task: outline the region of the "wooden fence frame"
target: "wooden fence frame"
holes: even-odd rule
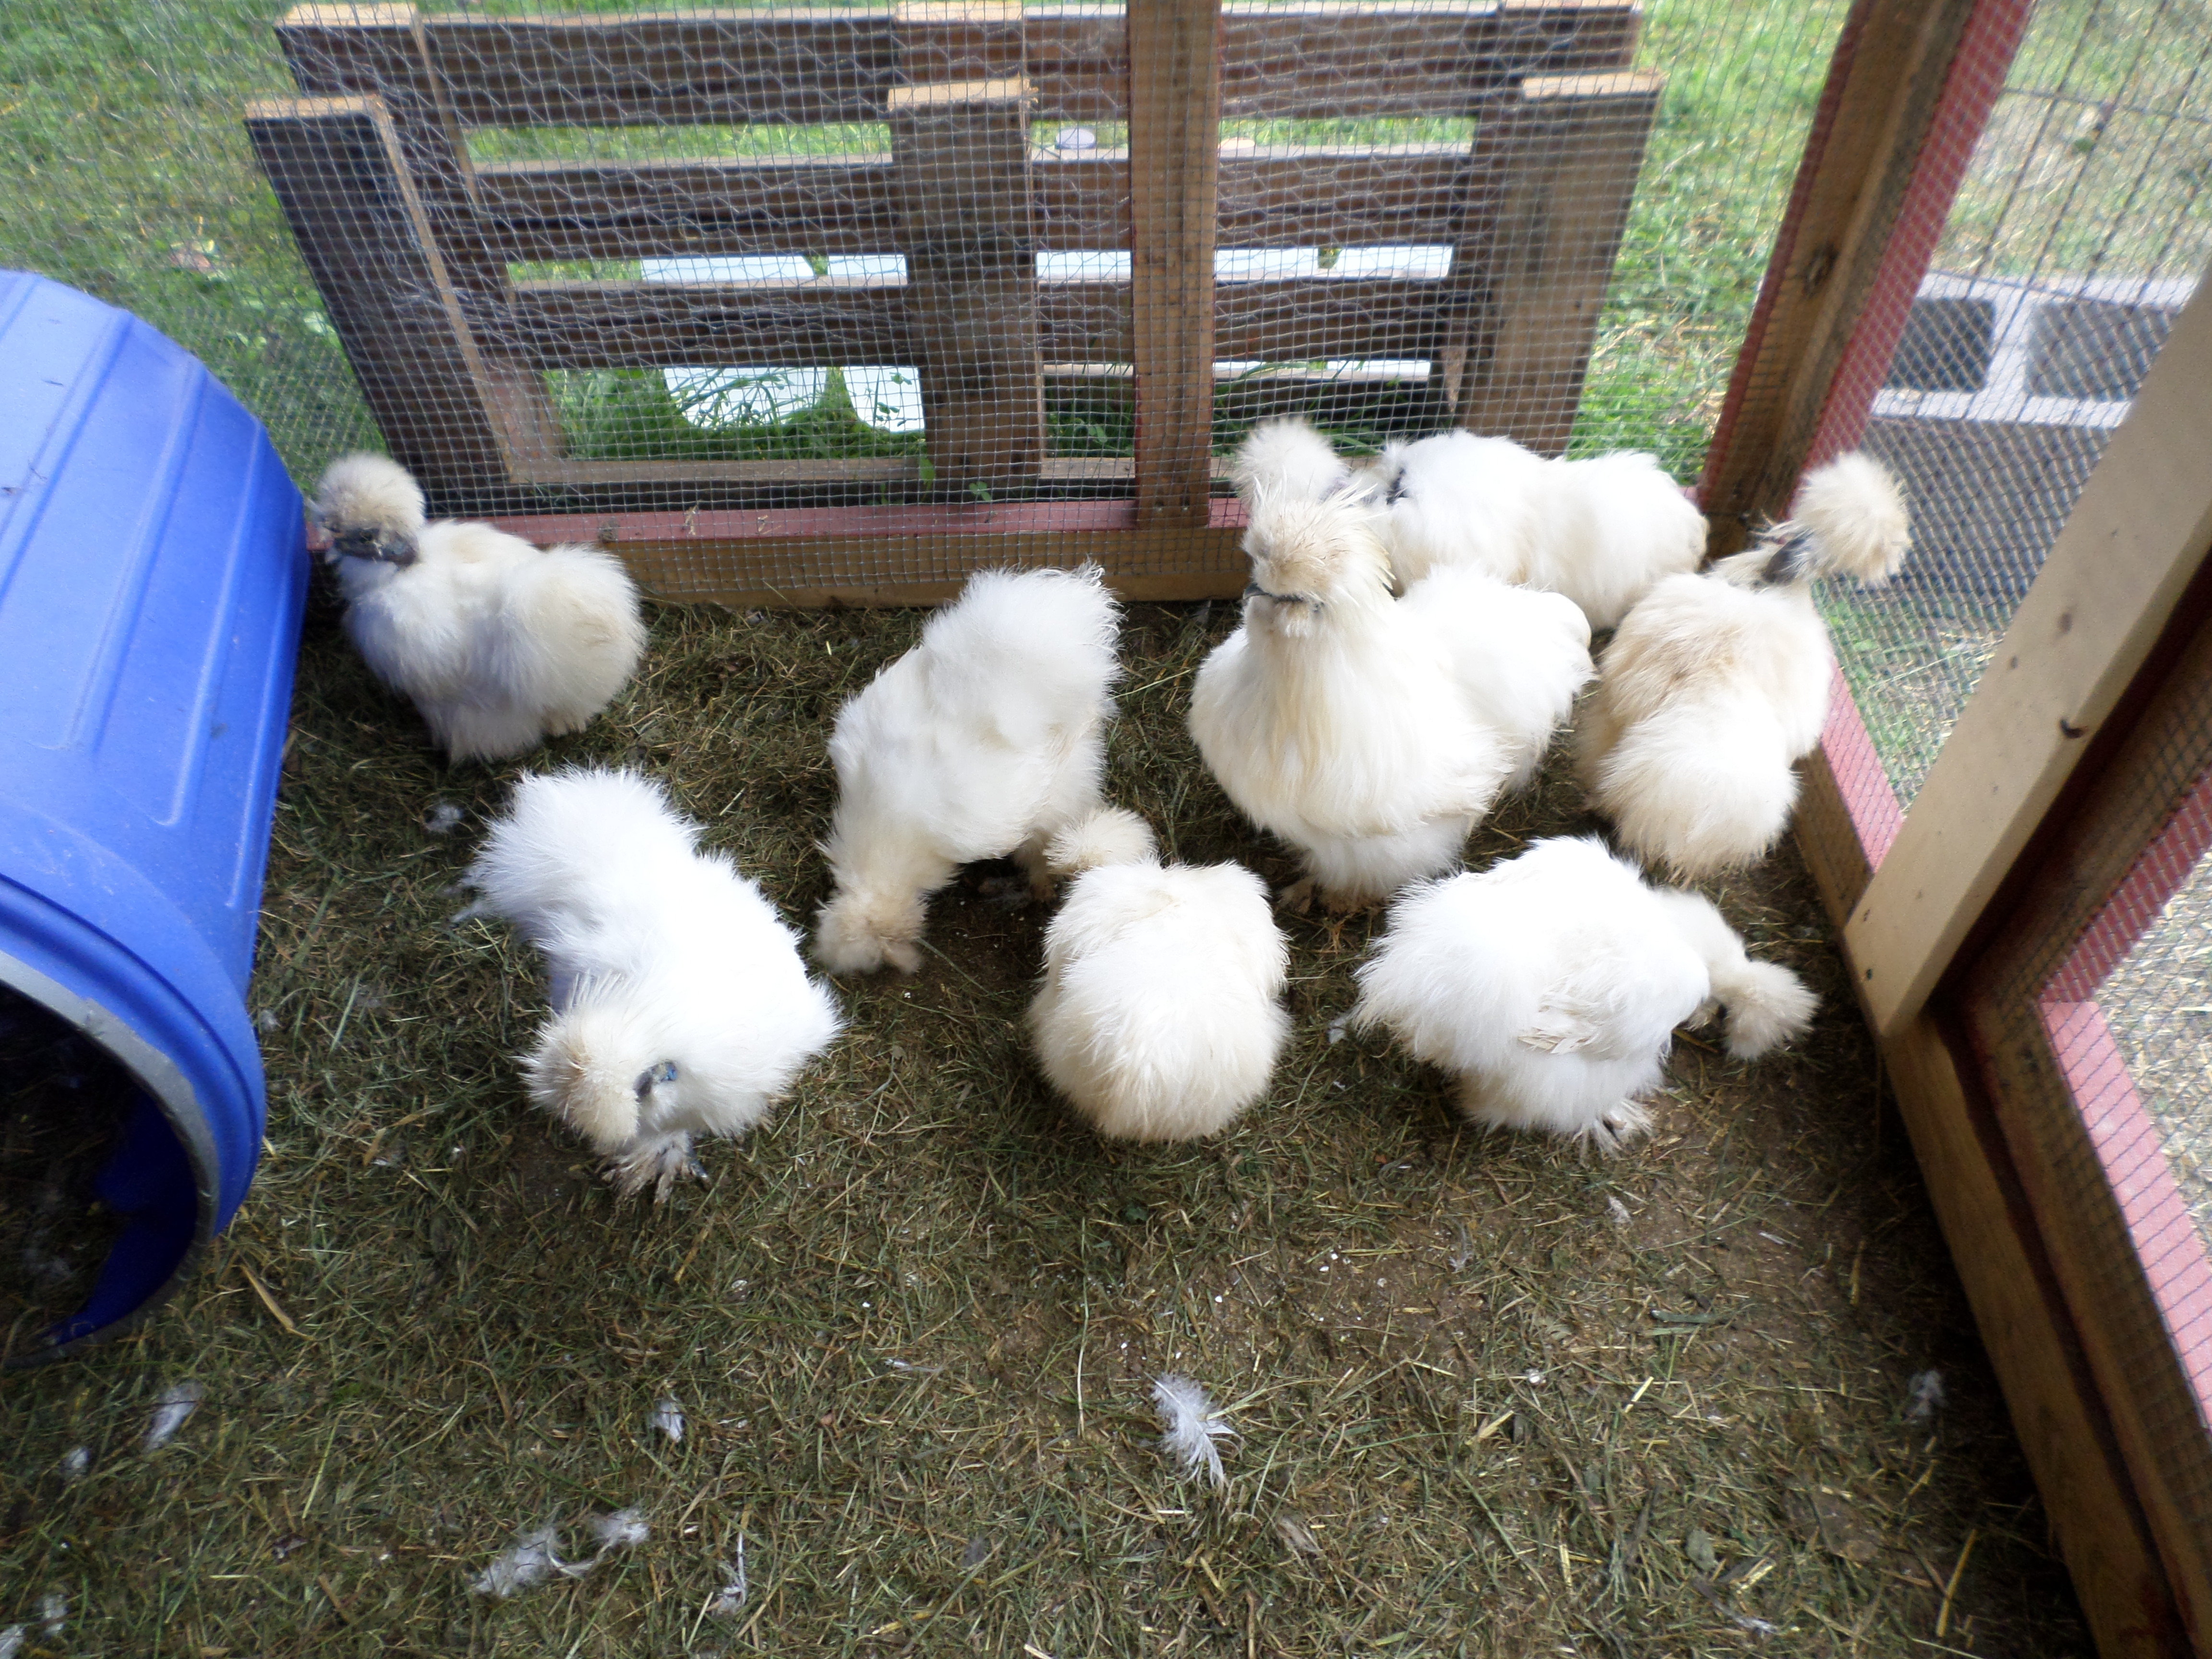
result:
[[[589,525],[663,597],[744,605],[928,603],[980,565],[1035,560],[1080,535],[1129,598],[1233,594],[1243,581],[1234,507],[1214,498],[1215,360],[1429,358],[1437,416],[1563,449],[1662,82],[1631,67],[1641,21],[1638,0],[1316,0],[1295,9],[1225,0],[1127,0],[1126,12],[1024,12],[1014,0],[903,0],[890,9],[520,20],[422,14],[408,5],[301,5],[277,28],[301,96],[254,105],[246,123],[388,444],[442,509],[495,514],[540,542]],[[545,368],[912,362],[921,369],[930,465],[890,459],[697,463],[572,459],[538,374]],[[470,125],[754,120],[887,121],[889,154],[809,160],[472,163]],[[811,252],[904,252],[908,282],[672,285],[511,280],[509,262],[790,251],[801,224]],[[1223,153],[1222,118],[1480,112],[1476,145]],[[1450,276],[1214,283],[1214,246],[1221,238],[1258,246],[1422,241],[1455,248]],[[1134,456],[1063,459],[1045,454],[1042,379],[1104,371],[1133,381]],[[1128,150],[1048,161],[1030,151],[1030,120],[1127,120]],[[1036,283],[1029,264],[1039,249],[1130,248],[1128,283]],[[680,537],[653,509],[689,501]],[[1312,388],[1286,375],[1276,395],[1304,400]]]
[[[2033,932],[2062,925],[2048,896],[2057,883],[2078,911],[2106,918],[2132,881],[2136,928],[2157,908],[2142,872],[2178,868],[2131,855],[2090,871],[2079,849],[2113,835],[2108,804],[2125,791],[2127,748],[2212,669],[2205,621],[2212,530],[2212,295],[2185,313],[1909,811],[1901,813],[1841,678],[1824,745],[1808,764],[1796,836],[1839,928],[1848,969],[1877,1036],[1936,1210],[2094,1638],[2105,1656],[2212,1654],[2212,1546],[2177,1494],[2212,1449],[2159,1443],[2147,1429],[2147,1408],[2174,1413],[2205,1398],[2204,1321],[2212,1271],[2156,1160],[2114,1155],[2124,1098],[2086,1122],[2069,1094],[2104,1060],[2087,982],[2127,945],[2109,925],[2087,967],[2078,945],[2033,1013],[2044,1028],[2034,1055],[1992,1054],[1993,983]],[[2025,0],[1978,0],[1949,19],[1887,0],[1862,0],[1845,39],[1707,471],[1716,548],[1729,547],[1757,515],[1780,514],[1799,470],[1856,441],[1962,166],[2025,24]],[[1877,63],[1898,64],[1897,40],[1948,32],[1955,45],[1931,102],[1925,71],[1855,74],[1853,51],[1887,31]],[[2176,854],[2194,845],[2193,788],[2121,835]],[[2186,1335],[2155,1377],[2123,1364],[2121,1334],[2160,1320]],[[2056,1178],[2053,1134],[2108,1177],[2102,1192]],[[1820,302],[1838,281],[1857,290],[1856,305]],[[2154,1273],[2141,1259],[2153,1236],[2165,1256]]]

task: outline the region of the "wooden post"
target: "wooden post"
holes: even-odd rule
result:
[[[392,453],[436,497],[479,496],[507,478],[507,462],[486,375],[383,104],[373,96],[262,101],[248,106],[246,127]]]
[[[939,483],[951,489],[1020,487],[1041,477],[1045,436],[1029,161],[1029,90],[1018,79],[921,85],[894,89],[888,99],[907,276],[907,328],[920,374],[928,453]]]
[[[1530,77],[1484,109],[1475,138],[1468,211],[1455,241],[1452,279],[1457,291],[1440,365],[1458,425],[1478,434],[1509,435],[1543,455],[1562,453],[1572,426],[1601,308],[1664,81],[1644,71],[1569,76]]]
[[[489,246],[479,223],[477,183],[463,132],[431,62],[422,22],[413,5],[312,4],[294,7],[276,27],[279,40],[299,90],[307,97],[375,96],[383,100],[452,289],[461,301],[465,326],[473,330],[500,319],[513,293],[504,258]],[[495,351],[479,349],[482,380],[507,451],[525,463],[551,461],[564,451],[558,420],[535,369]]]
[[[1213,270],[1216,235],[1220,108],[1219,0],[1128,0],[1133,349],[1135,400],[1135,486],[1139,524],[1206,526],[1210,493],[1214,345]]]
[[[1713,529],[1709,550],[1716,557],[1740,549],[1756,520],[1785,514],[1861,313],[1875,283],[1969,19],[1982,0],[1856,0],[1837,48],[1828,83],[1704,474],[1699,498]]]

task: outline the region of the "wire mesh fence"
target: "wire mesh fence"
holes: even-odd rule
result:
[[[2212,255],[2212,26],[2202,9],[2152,1],[2048,0],[2032,8],[2025,36],[1972,151],[1865,425],[1864,443],[1904,478],[1914,505],[1916,552],[1887,592],[1829,594],[1826,611],[1884,784],[1908,806],[2109,439]]]
[[[1,125],[30,165],[0,183],[0,261],[52,273],[144,314],[209,361],[265,420],[303,479],[340,449],[380,441],[425,473],[442,506],[523,512],[1052,502],[1128,499],[1167,459],[1139,452],[1194,422],[1179,464],[1198,478],[1265,414],[1305,410],[1352,450],[1461,422],[1549,449],[1654,448],[1680,479],[1695,476],[1844,8],[1663,0],[1654,5],[1231,0],[1221,15],[1217,109],[1189,116],[1188,77],[1115,6],[922,3],[763,9],[284,7],[270,0],[171,0],[144,7],[23,1],[0,26]]]

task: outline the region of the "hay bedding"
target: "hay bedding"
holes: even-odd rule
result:
[[[976,871],[935,903],[924,971],[843,988],[851,1027],[765,1132],[706,1149],[710,1180],[659,1208],[617,1206],[583,1150],[526,1110],[511,1064],[542,1009],[534,963],[450,890],[514,769],[447,771],[320,617],[306,644],[257,974],[273,1097],[267,1160],[246,1208],[205,1271],[143,1335],[83,1363],[9,1380],[0,1411],[0,1626],[58,1591],[74,1609],[59,1637],[30,1627],[26,1653],[907,1654],[2086,1655],[2089,1650],[1900,1136],[1878,1109],[1876,1068],[1802,870],[1785,854],[1720,895],[1759,952],[1806,973],[1826,1000],[1808,1041],[1752,1069],[1684,1041],[1651,1143],[1609,1164],[1460,1126],[1435,1075],[1335,1027],[1374,921],[1293,920],[1295,1038],[1268,1099],[1218,1142],[1150,1151],[1101,1146],[1049,1098],[1019,1039],[1046,915],[994,902]],[[664,610],[644,677],[604,720],[538,761],[632,761],[654,770],[795,921],[826,896],[817,854],[834,789],[823,742],[837,702],[916,635],[912,612],[758,616]],[[1134,608],[1109,786],[1187,860],[1243,859],[1279,884],[1291,860],[1244,830],[1197,763],[1181,720],[1196,663],[1234,622],[1227,608]],[[652,1531],[593,1571],[495,1601],[468,1588],[518,1536],[551,1523],[565,1558],[587,1553],[590,1521],[634,1506]],[[1158,1450],[1151,1381],[1169,1370],[1194,1377],[1229,1415],[1225,1492],[1178,1480]],[[1478,865],[1583,819],[1559,763],[1470,848]],[[187,1377],[206,1401],[161,1450],[137,1449],[154,1401]],[[1934,1368],[1946,1403],[1915,1420],[1915,1376]],[[669,1398],[685,1413],[680,1443],[652,1423]]]

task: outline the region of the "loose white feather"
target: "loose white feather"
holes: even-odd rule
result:
[[[1225,1489],[1228,1484],[1217,1442],[1237,1437],[1236,1430],[1218,1413],[1204,1386],[1188,1377],[1170,1372],[1155,1379],[1152,1391],[1164,1431],[1160,1439],[1163,1450],[1175,1463],[1182,1479],[1194,1478],[1203,1471],[1216,1490]]]
[[[557,1542],[557,1525],[550,1522],[520,1534],[510,1547],[495,1559],[469,1586],[474,1593],[504,1601],[551,1576],[561,1566],[555,1552]]]
[[[649,1416],[648,1422],[649,1427],[664,1434],[673,1443],[682,1443],[685,1432],[685,1417],[680,1402],[672,1396],[659,1400]]]
[[[142,1441],[142,1450],[150,1452],[167,1443],[205,1398],[205,1387],[196,1380],[185,1380],[171,1386],[159,1396]]]

